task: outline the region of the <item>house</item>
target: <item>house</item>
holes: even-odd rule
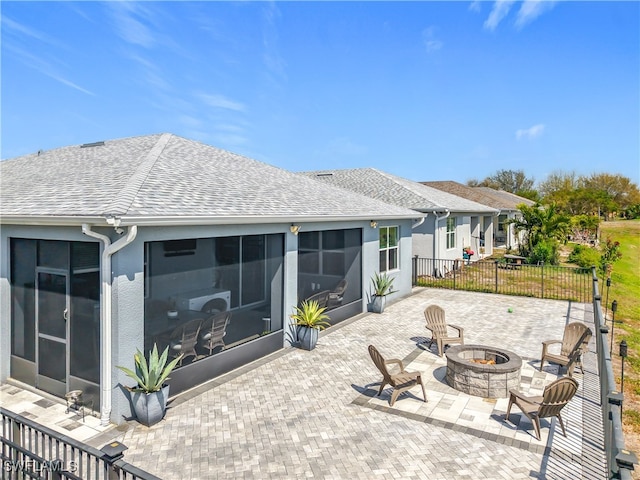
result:
[[[26,388],[36,388],[62,398],[67,392],[78,389],[100,409],[102,423],[120,423],[132,414],[124,385],[132,384],[116,366],[133,367],[133,356],[137,349],[148,351],[154,344],[187,354],[170,378],[173,395],[291,344],[296,339],[289,316],[299,301],[319,292],[338,290],[328,311],[333,324],[366,310],[371,278],[381,264],[395,279],[396,298],[411,292],[412,227],[425,216],[419,212],[359,195],[223,150],[167,133],[63,147],[0,162],[0,244],[0,383],[9,381]],[[196,344],[187,348],[186,325],[203,325],[202,321],[220,310],[231,314],[220,344],[210,351],[196,331]],[[388,244],[379,244],[379,230],[389,232]]]
[[[460,183],[452,181],[426,181],[421,183],[427,186],[474,201],[499,210],[498,216],[494,217],[493,240],[494,246],[498,247],[515,248],[519,245],[520,241],[514,230],[513,226],[506,221],[521,218],[521,214],[518,208],[521,204],[532,206],[535,202],[523,197],[505,191],[497,190],[487,187],[470,187]]]
[[[413,232],[413,255],[422,258],[437,260],[452,260],[461,259],[467,256],[463,251],[467,247],[474,253],[470,255],[473,260],[492,254],[492,243],[485,244],[484,239],[493,237],[493,217],[499,213],[497,209],[400,177],[372,168],[358,168],[320,171],[302,172],[305,176],[392,204],[411,209],[426,215],[424,222],[414,225]],[[385,231],[380,229],[381,242],[384,242]]]

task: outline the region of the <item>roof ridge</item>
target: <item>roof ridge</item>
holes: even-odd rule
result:
[[[149,174],[155,164],[166,147],[173,134],[168,133],[164,133],[146,155],[146,157],[137,168],[135,172],[119,192],[116,197],[105,209],[105,214],[118,215],[125,215],[128,211],[136,196]]]

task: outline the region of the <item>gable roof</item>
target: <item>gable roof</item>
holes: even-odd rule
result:
[[[0,214],[2,223],[54,223],[77,224],[90,219],[96,221],[114,217],[121,219],[122,224],[147,224],[270,223],[284,221],[313,221],[382,218],[420,218],[416,212],[317,182],[294,173],[236,154],[170,134],[156,134],[60,148],[7,160],[0,162]]]
[[[535,204],[531,200],[503,191],[499,191],[486,187],[470,187],[454,181],[428,181],[419,183],[446,192],[495,208],[502,211],[505,210],[513,211],[517,210],[517,206],[522,203],[529,205]]]
[[[497,213],[496,209],[481,204],[413,181],[371,168],[358,168],[356,169],[348,169],[302,172],[299,174],[330,184],[335,185],[386,202],[415,210],[421,212],[442,212],[447,211],[465,213],[482,213],[486,214]]]

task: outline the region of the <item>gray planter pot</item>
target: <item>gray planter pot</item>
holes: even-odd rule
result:
[[[381,313],[384,311],[385,303],[385,296],[380,296],[374,295],[370,304],[369,303],[369,308],[371,312],[376,313]]]
[[[151,393],[137,392],[131,392],[131,398],[136,419],[143,425],[150,426],[155,424],[162,420],[165,414],[169,395],[169,385],[165,385],[160,391]]]
[[[306,350],[310,350],[314,349],[317,343],[319,333],[318,329],[308,327],[304,326],[297,326],[297,335],[300,347],[301,348]]]

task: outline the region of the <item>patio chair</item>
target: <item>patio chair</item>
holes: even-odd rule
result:
[[[592,335],[592,331],[583,322],[573,322],[566,325],[562,340],[547,340],[542,343],[542,351],[540,369],[542,372],[545,361],[558,364],[567,368],[567,374],[572,377],[574,366],[578,365],[583,374],[582,354],[587,350],[589,341]],[[553,353],[549,351],[549,346],[556,344],[561,344],[560,353]]]
[[[451,324],[447,324],[445,320],[445,312],[440,306],[434,305],[430,305],[424,310],[424,314],[426,321],[426,327],[431,333],[432,337],[429,342],[428,349],[435,341],[437,345],[439,356],[443,356],[445,345],[455,343],[464,344],[464,328]],[[450,328],[456,331],[454,337],[449,334]]]
[[[321,307],[327,307],[329,298],[330,292],[329,290],[325,290],[317,293],[305,299],[308,302],[313,301],[317,301],[320,308]]]
[[[327,308],[334,308],[342,305],[343,297],[345,291],[347,286],[347,282],[346,279],[342,279],[338,284],[329,294],[327,304]]]
[[[181,354],[183,355],[178,365],[182,365],[182,361],[189,356],[193,356],[195,361],[198,356],[196,350],[200,329],[204,319],[198,318],[189,321],[178,327],[172,332],[169,344],[171,354],[174,358]]]
[[[225,311],[211,316],[206,320],[204,321],[200,330],[200,344],[209,350],[209,354],[210,356],[214,348],[221,346],[223,350],[225,347],[224,337],[226,334],[226,328],[231,316],[231,312]]]
[[[421,386],[425,402],[427,402],[425,389],[420,372],[409,372],[404,370],[404,366],[401,360],[397,359],[389,359],[385,360],[377,349],[373,345],[369,345],[368,349],[372,360],[383,376],[378,394],[379,397],[387,384],[392,386],[393,390],[389,406],[393,406],[399,394],[419,384]],[[400,370],[392,374],[386,365],[395,364]]]
[[[514,389],[510,390],[510,397],[506,417],[508,422],[512,405],[514,404],[519,407],[523,414],[531,420],[534,426],[537,440],[540,440],[540,418],[557,417],[564,436],[566,437],[566,431],[560,413],[564,406],[569,403],[577,391],[578,387],[577,381],[570,377],[561,377],[545,387],[542,396],[527,396]]]

